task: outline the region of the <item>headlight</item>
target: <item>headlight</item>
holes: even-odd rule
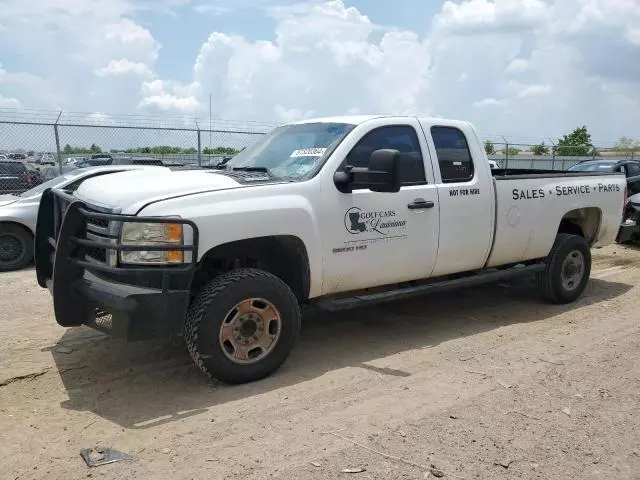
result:
[[[183,245],[183,232],[182,225],[177,223],[128,223],[124,222],[122,226],[121,241],[122,245],[157,245],[162,246],[179,245]],[[184,253],[180,250],[170,250],[166,251],[120,251],[120,258],[121,262],[131,264],[170,264],[183,263],[184,259]]]

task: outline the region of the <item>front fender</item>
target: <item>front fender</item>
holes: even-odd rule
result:
[[[269,196],[262,198],[241,198],[237,195],[227,198],[206,194],[167,200],[155,203],[144,208],[138,215],[176,215],[195,222],[199,230],[198,262],[209,250],[226,243],[260,237],[285,235],[298,237],[305,246],[309,261],[310,297],[319,296],[322,291],[322,253],[317,218],[309,200],[302,195],[292,194]]]

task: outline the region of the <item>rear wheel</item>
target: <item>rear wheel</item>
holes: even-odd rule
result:
[[[583,237],[577,235],[559,234],[547,259],[545,270],[538,274],[538,284],[540,292],[544,298],[554,303],[563,304],[573,302],[582,294],[588,282],[591,269],[591,252],[589,246]]]
[[[0,271],[6,271],[17,270],[25,267],[33,260],[33,237],[30,232],[18,225],[8,224],[10,225],[0,225]]]
[[[297,299],[289,287],[277,277],[264,271],[253,269],[239,269],[220,275],[204,286],[190,306],[185,325],[185,342],[193,360],[204,373],[223,382],[231,384],[245,383],[263,378],[275,371],[287,358],[299,336],[301,315]]]

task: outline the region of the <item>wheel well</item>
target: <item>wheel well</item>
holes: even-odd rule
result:
[[[33,237],[34,237],[34,232],[31,231],[31,229],[20,223],[12,221],[4,221],[0,222],[0,227],[9,225],[18,227],[22,229],[28,233]]]
[[[573,210],[566,213],[563,217],[559,226],[558,233],[572,234],[582,236],[590,246],[595,242],[600,226],[602,212],[598,207],[588,207]]]
[[[192,291],[196,292],[206,283],[222,273],[238,268],[256,268],[269,272],[283,280],[292,290],[300,302],[308,299],[310,284],[310,275],[307,251],[303,242],[298,237],[282,235],[278,236],[260,237],[236,241],[217,246],[206,252],[198,264],[192,286]]]

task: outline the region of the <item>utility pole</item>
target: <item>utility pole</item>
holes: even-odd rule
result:
[[[212,125],[212,96],[213,95],[209,94],[209,145],[210,155],[211,153],[211,145]]]
[[[552,138],[549,138],[549,140],[552,145],[552,156],[553,154],[552,161],[552,170],[555,170],[555,165],[556,149],[556,145]]]
[[[62,161],[60,143],[59,132],[58,127],[58,123],[63,112],[64,111],[60,111],[58,116],[54,124],[54,134],[56,146],[57,159],[59,171],[60,176],[62,173]]]

